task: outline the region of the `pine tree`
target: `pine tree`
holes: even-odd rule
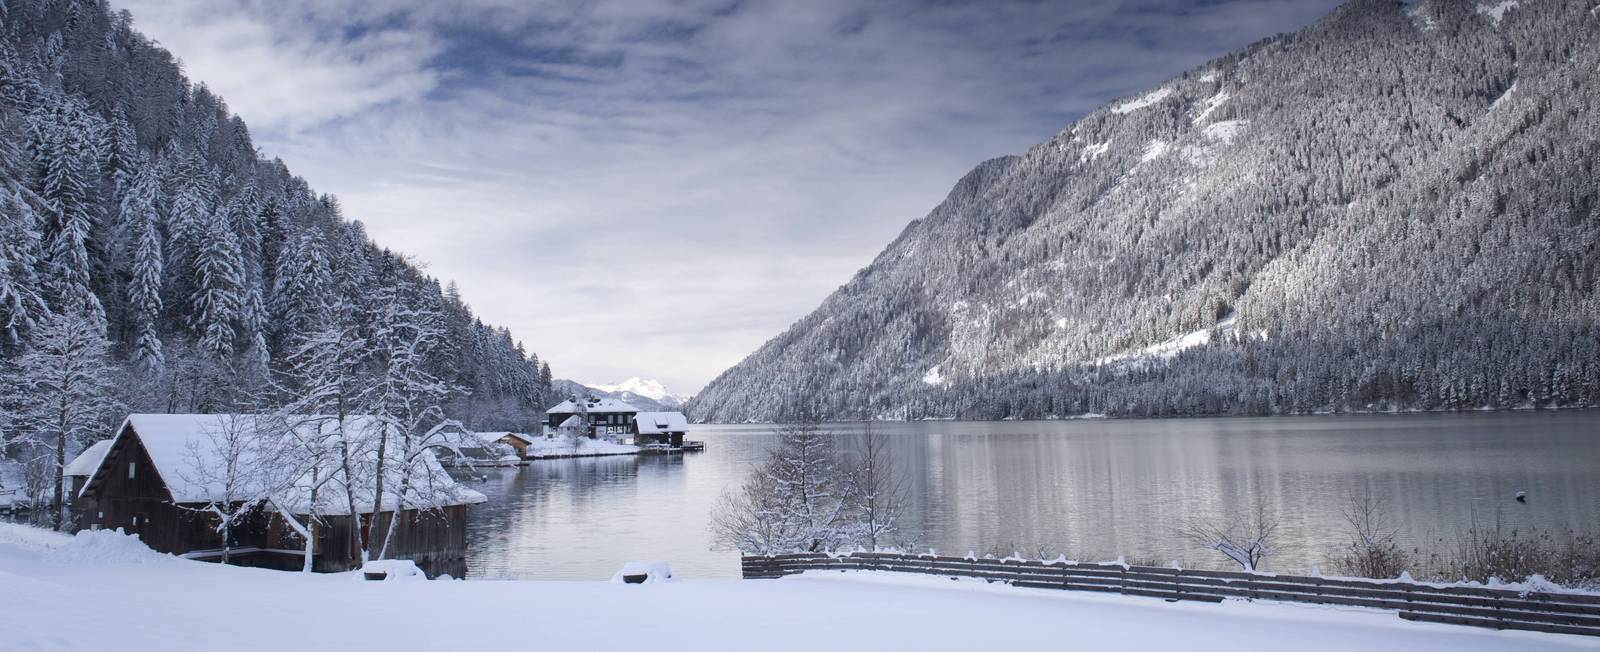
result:
[[[272,316],[281,338],[287,341],[304,335],[322,321],[327,311],[325,297],[332,282],[331,273],[322,242],[317,232],[308,230],[292,241],[279,258],[272,295]]]
[[[45,236],[47,265],[52,304],[57,310],[83,313],[104,332],[106,321],[103,305],[91,289],[90,272],[89,240],[97,222],[92,180],[98,172],[93,151],[88,142],[90,135],[82,131],[81,107],[75,102],[66,102],[55,110],[36,119],[35,160],[40,169],[40,193],[47,205]]]
[[[235,351],[236,322],[239,318],[243,301],[244,282],[241,273],[242,264],[237,241],[225,213],[219,211],[211,214],[202,229],[194,263],[194,292],[191,296],[192,307],[191,325],[199,335],[202,348],[216,360],[228,360]]]
[[[140,172],[123,203],[124,220],[135,229],[133,244],[133,260],[128,290],[128,298],[133,314],[135,337],[133,357],[137,369],[146,377],[158,376],[164,371],[165,358],[158,328],[163,306],[161,294],[165,274],[162,242],[159,227],[159,215],[155,209],[154,194],[159,191],[157,176],[147,169]]]
[[[40,251],[38,219],[30,207],[14,193],[0,188],[0,327],[5,338],[0,343],[0,350],[18,347],[34,326],[47,312],[43,289],[35,271],[39,263]]]

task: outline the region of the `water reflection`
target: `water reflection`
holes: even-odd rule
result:
[[[951,553],[1043,548],[1079,559],[1178,560],[1190,566],[1218,566],[1217,560],[1177,537],[1176,528],[1189,519],[1214,520],[1248,513],[1259,500],[1279,519],[1281,540],[1270,568],[1302,572],[1322,563],[1349,540],[1340,511],[1350,496],[1367,490],[1386,498],[1405,545],[1430,545],[1442,537],[1451,539],[1474,523],[1600,530],[1600,414],[1593,412],[1123,421],[876,424],[877,431],[892,435],[891,450],[907,477],[913,504],[905,524],[920,545]],[[479,487],[492,501],[474,510],[469,565],[473,577],[601,579],[631,559],[667,559],[682,576],[736,576],[737,555],[709,550],[708,514],[724,488],[736,485],[773,439],[760,425],[697,428],[709,451],[697,455],[551,460],[520,469],[490,470]],[[1511,498],[1522,489],[1530,495],[1526,505]],[[858,424],[837,427],[842,432],[859,432]]]

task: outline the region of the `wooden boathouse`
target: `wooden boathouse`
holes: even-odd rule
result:
[[[360,566],[360,540],[365,537],[371,550],[380,548],[400,496],[389,493],[401,484],[401,470],[386,478],[383,513],[374,515],[370,489],[355,498],[356,523],[352,521],[350,505],[331,484],[313,502],[306,490],[306,477],[325,477],[335,469],[273,469],[274,460],[256,452],[228,458],[264,471],[265,475],[231,483],[228,491],[217,480],[223,462],[216,450],[215,434],[250,416],[183,414],[133,414],[124,421],[111,439],[85,452],[100,457],[83,462],[91,467],[71,505],[77,529],[124,529],[155,550],[198,559],[219,559],[226,546],[230,563],[298,571],[304,562],[305,532],[313,532],[313,570],[324,572],[348,571]],[[443,573],[459,574],[465,570],[466,526],[470,506],[485,500],[483,495],[454,483],[429,451],[409,471],[414,486],[418,475],[426,475],[427,494],[408,494],[407,504],[423,507],[403,510],[388,557],[411,559],[431,575]],[[270,434],[270,425],[257,425],[264,437],[283,436],[289,427],[300,437],[331,433],[334,419],[305,417]],[[377,419],[351,416],[344,421],[345,436],[376,436],[380,431]],[[235,520],[225,547],[214,506],[229,512],[247,503],[253,507]],[[305,475],[270,487],[262,478],[274,474]]]

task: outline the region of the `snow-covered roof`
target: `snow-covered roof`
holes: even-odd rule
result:
[[[225,457],[218,442],[229,432],[250,428],[299,438],[332,437],[338,432],[339,420],[330,416],[273,417],[246,415],[179,414],[132,414],[126,419],[108,448],[127,438],[135,437],[142,443],[175,503],[203,503],[228,498],[221,470]],[[344,514],[350,511],[343,491],[324,484],[315,505],[310,502],[312,469],[294,470],[272,462],[277,454],[270,445],[251,445],[241,450],[239,467],[258,470],[237,483],[233,498],[242,499],[267,494],[280,507],[294,513]],[[427,492],[407,494],[407,506],[429,508],[480,503],[487,500],[482,494],[457,484],[446,474],[431,451],[425,451],[417,457],[422,469],[412,468],[413,482],[426,477]],[[372,416],[347,416],[342,428],[354,451],[356,464],[371,473],[377,462],[376,443],[384,428],[380,420]],[[386,464],[384,505],[398,504],[402,473],[399,463]],[[371,486],[356,487],[356,511],[371,512],[373,501]],[[318,465],[316,476],[324,479],[337,472],[337,461],[331,459]],[[82,491],[89,496],[104,466],[103,458]],[[298,478],[282,475],[299,471]],[[390,453],[397,448],[391,439]],[[270,437],[259,443],[272,444]]]
[[[582,418],[575,414],[562,422],[558,428],[573,429],[584,427],[584,422]]]
[[[636,415],[635,421],[639,434],[660,434],[670,432],[687,432],[687,418],[682,412],[673,412],[642,412]]]
[[[97,442],[87,448],[71,461],[64,470],[64,475],[69,477],[80,476],[89,476],[99,467],[111,447],[113,439],[106,439]]]
[[[639,412],[637,408],[625,402],[616,399],[606,398],[587,398],[585,402],[585,411],[594,413]],[[573,399],[569,399],[548,410],[546,414],[574,414],[581,411]]]
[[[492,432],[476,432],[477,436],[485,442],[490,443],[498,442],[508,437],[517,439],[527,443],[532,443],[534,440],[533,436],[527,434],[507,431],[496,431]]]

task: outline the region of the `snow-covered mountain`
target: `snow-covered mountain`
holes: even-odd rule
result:
[[[830,417],[1036,418],[1091,413],[1122,415],[1295,413],[1320,410],[1427,409],[1600,404],[1600,31],[1594,0],[1527,0],[1488,5],[1467,2],[1356,0],[1303,30],[1265,40],[1093,112],[1023,154],[985,161],[818,308],[709,384],[687,407],[695,419],[731,422],[774,419],[801,412]]]
[[[658,381],[633,377],[620,383],[587,385],[570,380],[558,379],[552,383],[556,398],[563,399],[571,395],[590,395],[602,398],[612,398],[624,401],[643,411],[675,411],[680,410],[689,397],[672,394]]]
[[[651,379],[642,379],[638,377],[633,377],[616,384],[592,384],[587,386],[593,389],[623,397],[627,396],[642,397],[661,404],[675,407],[681,405],[688,397],[670,394],[659,381]]]

